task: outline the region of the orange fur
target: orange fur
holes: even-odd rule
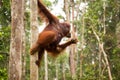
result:
[[[38,0],[38,6],[39,14],[42,20],[44,20],[46,22],[53,23],[51,22],[55,23],[58,23],[59,21],[57,17],[50,13],[50,11],[43,5],[42,0]]]
[[[43,31],[39,34],[37,42],[35,42],[35,44],[31,47],[30,52],[31,56],[32,55],[37,52],[38,52],[38,61],[37,59],[36,63],[39,67],[40,63],[40,61],[41,61],[44,54],[44,52],[45,50],[51,54],[51,55],[55,57],[59,55],[63,50],[65,50],[66,47],[72,45],[70,44],[74,44],[77,43],[77,39],[72,39],[69,41],[63,44],[59,44],[61,40],[63,37],[67,37],[70,38],[70,24],[65,22],[61,23],[59,22],[58,18],[49,12],[49,10],[47,10],[47,8],[42,4],[41,0],[38,0],[38,5],[40,17],[44,19],[42,20],[46,20],[48,23],[48,24]]]

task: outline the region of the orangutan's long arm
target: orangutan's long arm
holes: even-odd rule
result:
[[[50,12],[44,5],[41,0],[38,0],[38,8],[40,17],[44,20],[49,22],[50,23],[54,22],[52,23],[58,23],[59,22],[58,18],[51,13]]]

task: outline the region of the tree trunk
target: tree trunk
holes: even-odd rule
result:
[[[37,25],[38,27],[37,19],[38,15],[37,17],[38,13],[37,6],[37,1],[35,0],[30,0],[30,6],[31,10],[30,14],[31,12],[30,20],[31,24],[30,22],[31,30],[31,46],[36,42],[38,35],[38,29]],[[35,54],[30,56],[30,80],[38,80],[38,67],[35,63],[35,62],[38,58],[37,53],[35,53]]]
[[[62,80],[66,80],[65,75],[65,66],[64,65],[65,63],[63,61],[62,66]]]
[[[25,39],[25,30],[23,30],[23,35],[22,40],[23,38],[22,45],[23,43],[22,50],[22,80],[25,80],[26,76],[26,54],[25,49],[26,45],[24,44],[26,44]]]
[[[22,39],[23,41],[22,42],[23,46],[22,44],[22,80],[25,80],[26,76],[26,49],[25,51],[26,47],[26,41],[25,37],[26,39],[25,32],[25,28],[24,26],[22,32],[23,30],[22,34],[23,32]],[[24,14],[25,12],[25,5],[26,1],[24,1],[23,4],[24,4],[23,8],[24,10]],[[23,24],[25,27],[25,14],[23,20],[24,18],[24,24]]]
[[[10,50],[9,65],[9,80],[22,80],[22,53],[23,53],[22,49],[23,49],[22,47],[24,46],[22,42],[23,42],[23,38],[21,37],[23,37],[24,23],[23,19],[24,15],[24,0],[12,0],[11,3],[11,14],[12,18],[11,25],[11,37]]]
[[[100,41],[100,38],[97,34],[93,28],[92,26],[92,30],[97,40],[98,40],[99,46],[100,49],[103,54],[107,67],[108,70],[109,80],[112,80],[112,76],[109,63],[107,56],[107,55],[104,49],[103,43],[104,42]],[[105,27],[105,26],[104,25],[104,27]]]
[[[74,0],[64,0],[64,10],[66,14],[66,18],[68,22],[69,21],[70,23],[70,19],[72,19],[72,21],[74,21]],[[69,59],[70,63],[70,69],[72,77],[73,79],[75,76],[75,71],[76,73],[75,68],[75,58],[74,60],[75,56],[74,57],[75,53],[75,45],[71,45],[69,49],[70,49],[70,54],[69,58],[70,60]],[[72,24],[72,30],[71,34],[72,38],[73,38],[77,37],[75,35],[75,30],[73,22]],[[70,7],[69,3],[72,4],[72,12],[70,17]],[[72,18],[70,18],[71,16]]]
[[[72,78],[76,77],[75,76],[75,71],[76,73],[75,66],[76,66],[75,63],[75,48],[76,50],[75,46],[77,45],[74,44],[70,46],[70,67]],[[76,38],[75,33],[75,28],[73,23],[72,22],[72,27],[71,38],[75,39]],[[74,0],[71,0],[72,8],[72,21],[74,21]]]
[[[99,62],[99,78],[98,76],[99,80],[103,79],[102,78],[102,60],[101,55],[102,57],[102,52],[100,46],[100,42],[99,45],[99,50],[98,54]]]
[[[68,0],[64,0],[64,11],[66,14],[66,20],[69,21],[70,21],[70,13],[69,4]]]
[[[85,27],[85,25],[84,16],[82,18],[82,23],[81,36],[81,47],[80,60],[80,80],[82,77],[83,73],[82,69],[83,59],[83,47],[85,42],[84,39]],[[84,12],[82,13],[84,14]]]
[[[2,7],[2,0],[0,0],[0,7]]]
[[[116,31],[116,35],[117,43],[117,47],[120,48],[120,22],[117,26]]]
[[[103,53],[106,63],[108,71],[109,79],[109,80],[113,80],[112,77],[111,71],[109,63],[107,56],[107,55],[104,50],[103,43],[101,43],[100,47],[101,45],[101,49]]]
[[[56,75],[54,80],[58,80],[58,64],[56,59],[55,63],[56,73]]]
[[[45,51],[44,59],[45,65],[45,80],[48,80],[48,65],[47,56],[47,52]]]

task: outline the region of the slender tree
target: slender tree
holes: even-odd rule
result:
[[[62,80],[66,80],[65,71],[65,63],[62,63]]]
[[[56,72],[55,76],[55,80],[58,80],[58,61],[56,59],[55,63],[55,67],[56,69],[55,73]]]
[[[47,56],[47,52],[45,51],[44,59],[45,65],[45,80],[48,80],[48,63]]]
[[[22,42],[23,42],[23,38],[22,38],[24,34],[23,31],[24,33],[24,23],[23,19],[24,15],[24,0],[19,0],[21,1],[17,0],[12,0],[11,5],[11,14],[12,18],[11,27],[11,37],[10,50],[9,65],[9,80],[22,80],[22,60],[23,46],[24,46]]]
[[[64,10],[66,14],[66,20],[70,22],[70,18],[72,22],[74,21],[74,16],[75,18],[74,14],[74,10],[75,11],[74,7],[75,3],[74,5],[74,0],[64,0]],[[69,57],[70,61],[69,59],[70,63],[70,69],[72,77],[73,79],[75,76],[75,71],[76,73],[75,67],[76,69],[75,65],[76,67],[75,60],[75,49],[76,49],[75,45],[72,45],[69,47],[70,51],[70,56]],[[73,23],[71,25],[72,26],[71,30],[72,28],[71,35],[72,33],[72,38],[76,38],[75,31],[75,27]],[[73,13],[70,13],[70,9],[71,7],[71,12]],[[71,6],[68,4],[73,4]]]
[[[81,36],[81,47],[80,60],[80,80],[82,78],[83,72],[83,66],[82,68],[83,60],[83,47],[85,42],[84,37],[85,29],[85,25],[84,16],[82,16],[82,23]],[[84,12],[83,13],[84,15]]]
[[[25,32],[25,15],[24,15],[23,19],[24,17],[23,21],[24,19],[24,25],[23,23],[24,26],[22,32],[23,33],[22,36],[22,45],[23,43],[22,48],[22,80],[25,80],[26,76],[26,41],[25,37],[26,39]],[[24,3],[23,8],[24,14],[25,12],[25,6],[26,0],[24,0],[23,5]]]
[[[38,15],[37,17],[38,13],[37,6],[37,1],[35,0],[30,0],[30,7],[31,11],[30,14],[31,12],[30,20],[31,24],[30,22],[31,30],[31,46],[36,42],[38,34],[38,29],[37,25],[38,27],[37,19]],[[30,58],[30,80],[38,80],[38,67],[35,63],[35,62],[38,58],[37,59],[37,54],[33,54],[35,55],[31,55]]]
[[[77,45],[74,44],[70,46],[70,67],[72,78],[76,77],[75,76],[76,71],[75,67],[76,69],[75,58],[75,51],[76,47],[75,46]],[[72,14],[71,12],[71,19],[73,20],[71,20],[73,23],[74,19],[75,16],[74,15],[75,9],[74,8],[75,4],[73,3],[75,3],[74,0],[70,0],[70,2],[72,5],[71,4],[72,12],[71,10]],[[72,38],[76,38],[75,33],[75,25],[72,23],[72,27],[71,36]]]
[[[69,4],[69,0],[64,0],[64,11],[66,14],[66,20],[69,21],[70,21],[70,13]]]

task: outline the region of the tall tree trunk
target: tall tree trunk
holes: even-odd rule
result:
[[[66,20],[69,21],[70,21],[70,13],[69,4],[69,0],[64,0],[64,10],[66,14]]]
[[[22,52],[23,46],[24,46],[22,42],[23,42],[23,38],[21,37],[23,37],[24,23],[23,19],[24,15],[24,0],[12,0],[11,3],[11,14],[12,18],[11,27],[11,37],[10,50],[9,65],[9,80],[22,80],[22,53],[23,51]]]
[[[22,36],[23,41],[22,44],[23,42],[22,51],[22,80],[25,80],[26,76],[25,72],[26,74],[26,54],[25,49],[26,45],[24,44],[26,44],[25,39],[25,29],[23,32],[23,38]]]
[[[75,44],[74,44],[70,46],[70,67],[72,78],[76,77],[75,76],[76,71],[75,68],[76,64],[75,66],[75,51],[76,47],[75,49]],[[72,29],[71,34],[71,38],[74,38],[72,39],[76,38],[75,33],[75,27],[73,23],[72,24]],[[70,0],[72,5],[72,23],[74,20],[74,0]]]
[[[25,14],[23,20],[24,18],[24,25],[23,23],[24,26],[22,32],[23,30],[22,34],[23,32],[22,39],[23,40],[22,43],[23,43],[22,48],[22,80],[25,80],[26,76],[25,72],[26,74],[26,67],[25,69],[26,65],[26,49],[25,51],[26,45],[26,41],[25,37],[26,39],[25,32]],[[25,5],[26,1],[23,2],[24,6],[23,8],[24,10],[24,14],[25,12]]]
[[[74,21],[74,0],[64,0],[64,10],[66,14],[66,18],[68,22],[69,21],[70,23],[70,19],[72,19],[72,21]],[[75,53],[75,45],[71,45],[70,48],[70,56],[69,57],[70,61],[69,59],[70,63],[70,69],[72,77],[73,79],[75,76],[75,71],[76,73],[75,68],[75,58],[74,60],[75,56],[74,57]],[[71,35],[72,33],[72,38],[73,38],[77,37],[75,35],[75,28],[73,23],[72,24],[72,30]],[[69,4],[73,5],[72,6],[72,12],[70,17],[70,5]],[[72,18],[70,18],[71,16]]]
[[[31,10],[30,14],[31,12],[30,20],[31,24],[30,22],[31,30],[31,46],[36,42],[38,35],[38,29],[37,25],[38,27],[37,19],[38,15],[37,17],[38,13],[37,6],[37,1],[35,0],[30,0],[30,6]],[[35,62],[38,58],[37,54],[33,54],[35,55],[31,55],[30,58],[30,80],[38,80],[38,67],[35,63]]]
[[[85,25],[84,16],[82,18],[82,23],[81,36],[81,47],[80,60],[80,80],[82,77],[83,73],[82,69],[83,59],[83,47],[85,42],[84,39],[85,27]],[[84,12],[82,13],[84,14]]]

